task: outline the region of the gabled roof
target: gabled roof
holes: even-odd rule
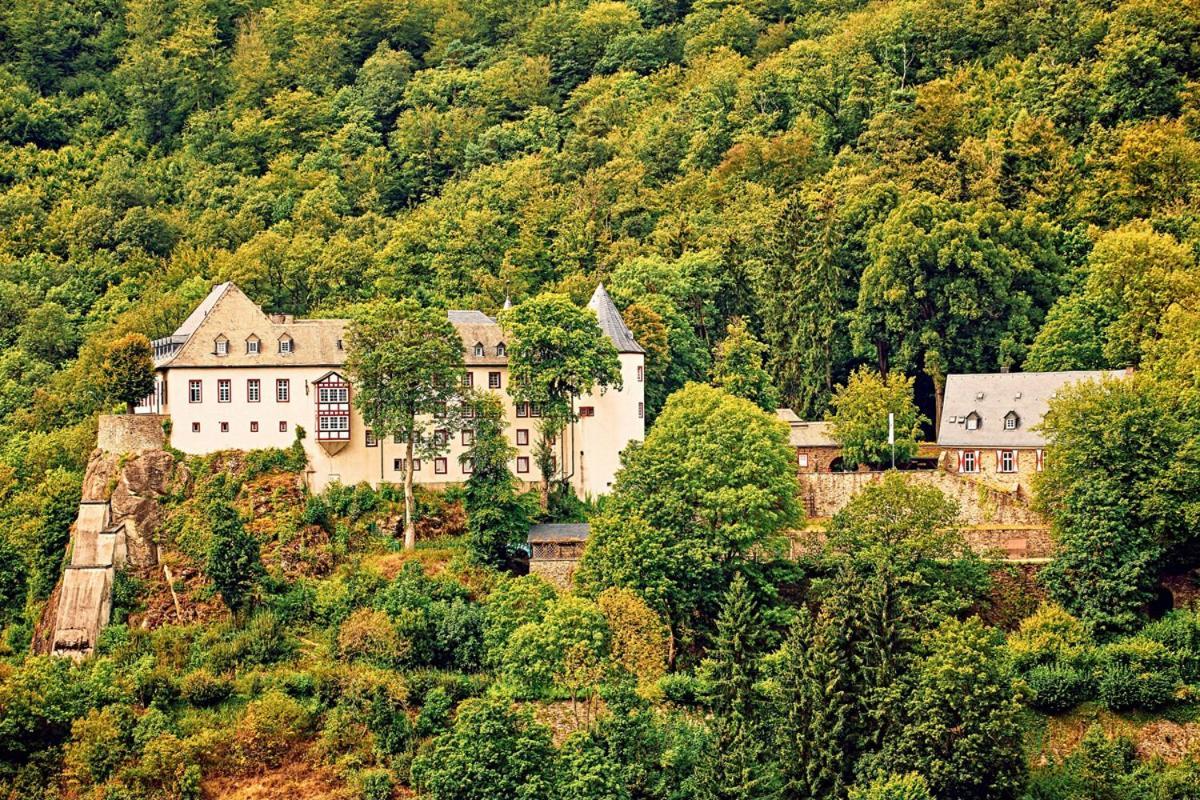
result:
[[[587,306],[595,312],[601,329],[611,340],[619,353],[645,353],[644,349],[637,343],[621,316],[612,299],[601,282],[596,288]]]
[[[829,422],[813,422],[801,420],[790,408],[781,408],[776,411],[777,417],[789,425],[789,443],[794,447],[840,447],[839,443],[831,435]]]
[[[1079,382],[1122,377],[1124,371],[1096,371],[960,374],[947,375],[942,413],[937,439],[938,445],[944,447],[1044,447],[1047,441],[1043,433],[1033,429],[1041,423],[1051,400],[1063,387]],[[1004,430],[1004,418],[1011,412],[1017,415],[1019,423],[1014,430]],[[979,416],[978,428],[968,431],[965,421],[973,413]]]

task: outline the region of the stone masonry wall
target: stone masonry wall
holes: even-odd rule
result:
[[[99,420],[97,448],[102,451],[114,454],[123,454],[164,449],[166,442],[163,423],[167,418],[161,415],[146,414],[135,415],[102,415]]]
[[[1044,558],[1052,555],[1053,547],[1046,520],[1032,510],[1022,492],[1003,490],[971,477],[949,473],[939,469],[904,473],[911,479],[934,486],[959,505],[965,537],[977,552],[1003,551],[1009,558]],[[813,518],[829,518],[865,487],[882,479],[884,472],[828,473],[801,474],[799,478],[804,501]]]

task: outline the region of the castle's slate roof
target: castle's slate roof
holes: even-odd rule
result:
[[[1079,382],[1121,377],[1123,371],[1061,371],[1055,372],[956,374],[947,375],[941,421],[936,442],[942,447],[1043,447],[1047,441],[1045,435],[1034,428],[1040,424],[1053,397],[1064,387]],[[1011,413],[1017,417],[1015,429],[1006,430],[1004,419]],[[974,414],[978,416],[978,428],[969,430],[966,421]]]
[[[601,283],[597,287],[590,300],[587,307],[595,312],[601,328],[614,344],[619,353],[645,353],[644,349],[638,344],[622,318],[611,297]]]
[[[298,319],[284,315],[268,315],[234,284],[229,282],[217,285],[176,330],[173,335],[154,342],[156,367],[341,366],[346,359],[345,338],[348,321],[343,319]],[[498,345],[507,345],[505,332],[497,321],[483,312],[475,310],[451,310],[446,313],[462,339],[464,364],[468,366],[507,366],[508,357],[497,352]],[[619,352],[643,352],[624,323],[603,286],[596,290],[589,307],[596,312],[601,328],[613,341]],[[230,342],[226,355],[216,354],[216,339],[222,335]],[[246,340],[257,337],[261,345],[258,354],[246,353]],[[292,338],[292,350],[288,353],[279,352],[279,339],[285,336]],[[483,345],[483,355],[476,355],[476,344]]]

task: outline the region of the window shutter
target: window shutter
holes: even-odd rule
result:
[[[975,466],[975,472],[979,472],[981,468],[981,450],[974,450],[975,456],[974,460]]]
[[[962,472],[963,466],[963,451],[960,450],[955,452],[955,471]]]
[[[995,466],[997,472],[1001,471],[1002,463],[1002,451],[998,449],[995,452],[996,461]]]

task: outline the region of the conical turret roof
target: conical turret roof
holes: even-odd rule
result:
[[[611,297],[601,283],[597,287],[587,306],[596,313],[600,327],[613,343],[619,353],[645,353],[644,349],[637,343],[628,327],[622,318]]]

